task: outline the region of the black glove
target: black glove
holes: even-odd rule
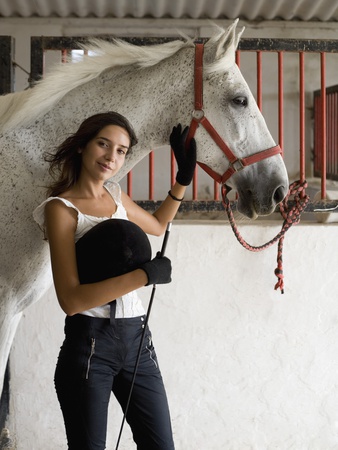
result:
[[[170,136],[170,143],[173,150],[178,167],[178,171],[176,177],[177,182],[183,186],[187,186],[191,183],[195,169],[196,165],[196,143],[194,138],[191,139],[190,144],[188,149],[185,148],[185,142],[189,131],[189,127],[187,127],[182,131],[182,127],[179,123],[176,128],[174,126]]]
[[[155,258],[150,261],[143,264],[139,268],[145,271],[148,277],[148,282],[146,286],[154,284],[166,284],[171,282],[171,271],[172,273],[171,261],[167,257],[163,256],[158,252]]]

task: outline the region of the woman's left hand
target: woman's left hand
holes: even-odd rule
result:
[[[187,186],[191,183],[194,173],[196,165],[196,143],[194,138],[191,139],[189,146],[186,150],[185,146],[186,140],[189,131],[189,127],[185,127],[182,133],[182,127],[180,123],[174,127],[170,135],[170,143],[176,159],[178,167],[178,171],[176,177],[176,181],[183,186]]]

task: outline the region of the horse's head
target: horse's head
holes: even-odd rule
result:
[[[288,178],[285,166],[280,153],[280,149],[275,143],[254,98],[235,61],[235,53],[241,33],[236,36],[236,21],[227,31],[223,31],[217,36],[210,39],[204,47],[203,64],[203,91],[203,98],[195,108],[196,121],[192,120],[192,127],[197,128],[195,137],[198,145],[198,161],[219,181],[235,189],[238,193],[238,211],[250,218],[255,218],[259,215],[269,215],[275,210],[276,205],[282,201],[288,190]],[[255,154],[259,155],[251,160],[245,158]],[[228,161],[235,158],[239,160],[232,164]],[[197,76],[198,68],[195,72],[195,80]]]

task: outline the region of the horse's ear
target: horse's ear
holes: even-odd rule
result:
[[[212,65],[212,64],[221,59],[226,58],[229,63],[228,66],[229,66],[235,63],[235,52],[237,48],[238,43],[245,28],[243,27],[240,32],[236,34],[236,29],[239,19],[236,19],[232,25],[226,30],[220,28],[221,31],[218,35],[211,38],[206,45],[207,53],[207,58],[206,62]]]
[[[235,52],[237,48],[240,38],[245,28],[243,27],[237,35],[236,33],[236,29],[239,19],[236,19],[234,23],[226,30],[219,40],[218,45],[216,51],[216,59],[220,59],[229,51]]]

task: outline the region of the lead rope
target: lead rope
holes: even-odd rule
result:
[[[228,199],[225,185],[222,185],[222,194],[223,204],[226,210],[230,224],[235,235],[240,244],[245,248],[253,252],[258,252],[268,248],[278,241],[277,262],[277,267],[275,270],[275,275],[277,276],[278,280],[274,288],[275,290],[280,289],[282,294],[284,293],[283,257],[283,246],[285,234],[290,227],[299,223],[301,214],[304,210],[309,200],[309,196],[305,193],[305,189],[307,186],[307,182],[294,181],[290,186],[288,193],[279,206],[280,212],[284,220],[281,231],[272,239],[268,242],[260,246],[252,246],[245,241],[238,230],[232,211],[229,199]],[[288,201],[290,196],[294,196],[294,202],[293,206],[289,208]]]

